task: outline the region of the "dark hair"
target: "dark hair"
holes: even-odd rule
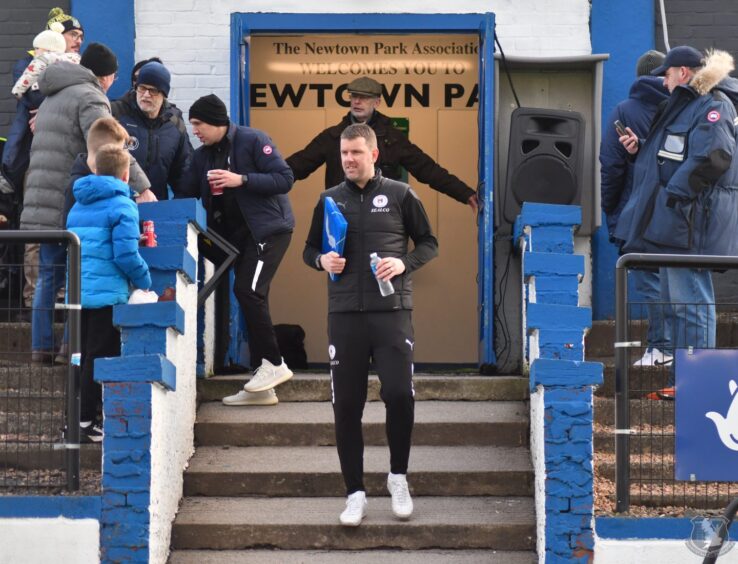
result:
[[[375,132],[369,125],[362,123],[358,124],[352,124],[345,128],[341,134],[341,139],[350,140],[358,138],[365,138],[367,145],[371,150],[377,148],[377,140]]]
[[[135,87],[135,81],[136,73],[146,64],[150,62],[155,62],[163,64],[162,60],[158,57],[153,57],[148,59],[142,60],[137,62],[134,66],[131,73],[131,85]]]
[[[112,144],[101,146],[97,152],[95,160],[95,174],[101,176],[112,176],[121,179],[130,166],[130,156],[127,150],[119,146]]]

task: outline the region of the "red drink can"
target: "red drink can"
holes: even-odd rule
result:
[[[154,221],[148,220],[143,222],[143,232],[146,236],[146,240],[145,247],[156,247],[157,245],[155,235],[154,225]]]

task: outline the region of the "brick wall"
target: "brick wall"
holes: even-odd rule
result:
[[[49,11],[53,6],[59,6],[69,13],[69,0],[56,0],[52,3],[47,0],[25,0],[21,2],[11,2],[11,8],[3,7],[0,11],[0,137],[5,137],[12,119],[15,113],[16,104],[15,99],[10,92],[12,85],[12,69],[16,61],[21,58],[32,45],[33,37],[45,28]]]
[[[738,53],[738,36],[735,32],[738,24],[738,3],[733,0],[701,0],[697,2],[690,0],[669,0],[665,4],[667,27],[669,35],[669,42],[672,47],[684,44],[691,45],[701,50],[711,47],[716,47],[731,52],[735,57]],[[656,48],[664,52],[664,45],[659,0],[655,0],[656,28]]]
[[[165,4],[158,0],[136,0],[136,35],[135,60],[159,55],[173,74],[171,99],[186,112],[192,102],[200,96],[212,92],[227,101],[229,94],[230,68],[230,13],[237,12],[364,12],[392,13],[398,11],[397,2],[378,0],[368,9],[366,4],[348,3],[335,9],[322,2],[311,1],[298,3],[291,0],[254,0],[248,3],[236,0],[182,0]],[[497,31],[505,53],[526,56],[562,56],[590,54],[589,13],[589,0],[520,0],[514,3],[507,0],[463,0],[452,5],[441,1],[413,0],[402,3],[401,11],[410,13],[477,12],[495,12],[497,19]]]

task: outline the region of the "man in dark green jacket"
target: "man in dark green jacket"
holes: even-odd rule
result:
[[[339,124],[325,129],[304,148],[285,159],[293,171],[296,180],[305,179],[322,165],[326,164],[325,189],[341,184],[344,179],[340,155],[340,135],[347,126],[356,123],[367,123],[374,131],[378,140],[379,157],[375,167],[380,169],[384,178],[401,179],[400,167],[403,167],[421,182],[427,184],[433,189],[477,210],[478,202],[475,191],[438,164],[408,139],[405,134],[393,126],[390,119],[376,110],[381,103],[382,85],[369,77],[361,77],[351,82],[347,88],[350,95],[351,109]]]

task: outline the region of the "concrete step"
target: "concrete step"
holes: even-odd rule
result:
[[[528,399],[528,379],[518,376],[483,376],[463,374],[415,374],[413,380],[416,393],[416,400],[451,400],[486,401],[521,401]],[[313,401],[327,401],[331,399],[330,384],[330,376],[326,373],[298,373],[289,381],[279,386],[277,390],[280,402]],[[219,401],[225,396],[233,394],[242,389],[243,385],[250,376],[245,374],[232,376],[219,376],[198,380],[198,397],[202,402]],[[379,382],[377,376],[373,375],[369,377],[368,401],[379,401]]]
[[[593,321],[593,326],[585,338],[585,352],[587,360],[596,360],[602,357],[609,357],[614,355],[615,327],[613,320]],[[718,314],[716,333],[717,348],[733,348],[738,347],[738,314],[734,313],[723,312]],[[647,322],[633,319],[630,324],[628,334],[628,341],[641,341],[643,348],[646,344]],[[633,362],[643,354],[644,348],[632,350]]]
[[[285,550],[362,550],[375,548],[412,550],[458,548],[533,551],[535,546],[535,514],[533,498],[466,497],[462,498],[436,497],[419,497],[414,500],[415,510],[411,520],[403,523],[396,520],[391,513],[389,498],[369,498],[368,514],[359,528],[349,528],[339,525],[338,517],[344,506],[344,497],[314,498],[263,498],[185,497],[175,520],[172,532],[172,549],[230,549],[269,548]]]
[[[224,551],[174,550],[170,556],[169,564],[273,564],[277,563],[302,564],[375,564],[379,562],[385,564],[531,564],[538,561],[537,556],[534,552],[518,552],[487,550],[424,550],[420,551],[404,550],[373,550],[360,552],[343,550],[326,551],[320,550],[314,551],[260,550]]]
[[[14,397],[18,395],[61,393],[65,390],[68,371],[68,365],[40,366],[24,362],[0,361],[0,402],[5,397]]]
[[[630,417],[631,425],[639,426],[645,424],[656,426],[669,425],[674,425],[675,409],[675,402],[669,401],[657,401],[642,399],[630,399]],[[615,422],[615,400],[610,397],[600,397],[594,396],[594,418],[595,422],[601,425],[614,426]]]
[[[636,367],[632,365],[628,367],[628,377],[630,393],[630,398],[635,399],[641,398],[647,393],[665,387],[668,381],[670,373],[670,366],[652,366]],[[614,357],[602,357],[595,360],[604,364],[603,376],[603,384],[595,389],[595,395],[601,397],[608,397],[613,398],[615,393],[615,361]]]
[[[57,446],[62,447],[61,438],[52,438],[44,435],[47,444],[41,444],[29,442],[14,442],[10,441],[0,442],[0,476],[5,469],[12,468],[22,470],[42,470],[63,469],[65,465],[64,448],[53,449],[56,440]],[[82,444],[80,448],[80,466],[85,469],[100,470],[102,458],[101,444]]]
[[[216,402],[205,403],[200,406],[195,427],[196,444],[200,446],[224,445],[239,446],[323,446],[336,444],[332,408],[329,401],[318,402],[289,402],[270,407],[228,407]],[[526,404],[520,401],[468,402],[428,400],[416,402],[413,445],[474,445],[523,446],[528,444],[528,412]],[[370,401],[364,409],[364,440],[367,445],[386,445],[384,404]]]
[[[0,315],[0,353],[0,359],[9,360],[29,359],[31,348],[31,322],[6,322],[7,315]],[[64,327],[64,323],[54,323],[54,341],[57,349],[62,341]]]
[[[194,455],[184,476],[184,496],[290,496],[298,492],[305,497],[344,496],[345,490],[335,447],[199,447]],[[528,450],[524,448],[488,447],[461,447],[415,446],[411,452],[410,485],[414,496],[456,496],[505,495],[520,496],[533,495],[533,473]],[[389,466],[389,451],[385,446],[365,447],[364,458],[365,485],[369,496],[387,495],[386,483]]]

